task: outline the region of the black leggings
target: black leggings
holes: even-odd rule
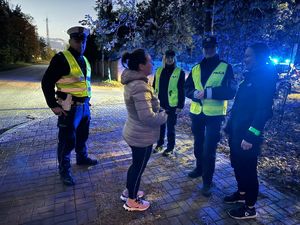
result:
[[[259,146],[255,145],[249,150],[245,150],[241,149],[240,144],[242,139],[238,138],[233,141],[230,137],[229,142],[231,154],[230,159],[231,157],[231,164],[234,170],[234,171],[238,186],[238,191],[242,192],[246,192],[245,198],[247,206],[254,206],[257,200],[258,195],[259,187],[257,172],[257,165]]]
[[[127,182],[126,186],[128,190],[130,199],[136,199],[137,197],[137,193],[139,189],[141,178],[142,175],[146,167],[148,161],[150,157],[152,150],[152,145],[151,145],[147,147],[138,147],[130,146],[132,150],[132,165],[129,167],[127,175]]]

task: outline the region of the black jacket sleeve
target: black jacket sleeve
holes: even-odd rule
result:
[[[234,79],[233,71],[231,65],[228,65],[228,67],[224,76],[221,86],[217,87],[209,88],[205,89],[205,93],[204,98],[209,98],[219,100],[229,100],[234,98],[236,92],[237,86],[237,85]]]
[[[258,94],[256,101],[255,111],[253,119],[250,127],[249,128],[251,127],[260,132],[261,133],[262,132],[267,121],[272,115],[272,110],[273,98],[275,93],[276,87],[276,76],[271,73],[271,75],[266,79],[264,79],[260,80],[256,91]],[[244,140],[245,140],[250,143],[254,144],[259,142],[261,138],[260,135],[256,135],[252,132],[249,130],[247,130]]]
[[[55,83],[64,75],[69,74],[70,69],[66,60],[62,53],[57,53],[52,59],[42,79],[41,85],[47,104],[50,108],[59,107],[59,105],[56,101],[55,94]]]
[[[178,86],[177,84],[178,90],[178,104],[177,108],[183,109],[185,102],[185,93],[184,89],[185,81],[185,74],[183,70],[181,70],[180,75],[178,82]]]

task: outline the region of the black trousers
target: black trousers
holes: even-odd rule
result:
[[[175,145],[175,126],[177,122],[177,115],[175,110],[171,110],[173,111],[168,111],[167,114],[168,114],[167,121],[165,124],[161,125],[160,130],[160,135],[159,139],[157,143],[157,146],[162,146],[164,143],[165,133],[167,128],[167,141],[168,139],[167,148],[169,150],[173,150]]]
[[[145,169],[150,157],[152,150],[152,144],[151,146],[140,148],[142,147],[138,147],[130,146],[132,151],[132,163],[128,170],[127,177],[127,182],[126,186],[128,190],[129,196],[129,198],[134,199],[138,198],[137,197],[137,193],[139,189],[141,178],[142,175]]]
[[[71,152],[75,147],[76,155],[76,159],[82,159],[87,158],[88,153],[87,152],[87,147],[86,142],[88,139],[89,134],[90,118],[91,120],[90,114],[90,110],[88,100],[84,104],[80,105],[76,105],[72,106],[70,111],[68,111],[66,116],[64,115],[58,117],[58,121],[57,125],[59,129],[58,136],[58,144],[57,153],[59,165],[59,170],[60,174],[68,173],[70,168],[70,156]]]
[[[254,206],[257,200],[258,193],[259,189],[259,186],[257,174],[257,162],[259,150],[259,145],[255,145],[249,150],[243,150],[241,147],[242,138],[236,135],[231,135],[229,138],[231,164],[234,170],[235,175],[238,187],[238,191],[246,193],[245,198],[247,206]]]
[[[206,185],[211,185],[215,168],[216,152],[217,145],[220,139],[220,130],[222,122],[224,118],[223,116],[207,116],[202,113],[198,115],[190,114],[192,122],[192,132],[194,136],[194,154],[196,158],[196,168],[198,172],[202,174],[203,184]]]

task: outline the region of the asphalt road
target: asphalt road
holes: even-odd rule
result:
[[[6,131],[16,126],[29,122],[33,120],[42,119],[52,116],[52,112],[48,107],[46,103],[42,92],[40,83],[43,75],[48,65],[34,65],[13,70],[0,72],[0,135]],[[91,105],[110,104],[118,104],[123,103],[122,88],[105,88],[92,85],[93,96],[91,100]]]

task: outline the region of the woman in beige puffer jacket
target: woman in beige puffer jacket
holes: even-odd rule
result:
[[[124,98],[128,114],[128,116],[123,131],[123,136],[125,140],[131,148],[133,161],[128,171],[126,188],[121,195],[121,199],[127,202],[122,206],[129,211],[143,211],[150,207],[150,203],[144,200],[141,200],[144,194],[139,188],[142,173],[143,173],[152,152],[152,145],[158,141],[160,130],[160,126],[165,123],[167,119],[167,115],[164,111],[160,109],[159,100],[154,96],[152,87],[148,84],[148,80],[147,76],[152,73],[152,64],[150,55],[146,53],[143,49],[138,49],[130,53],[124,53],[122,57],[122,63],[127,65],[128,68],[124,70],[121,77],[121,81],[124,86]]]

